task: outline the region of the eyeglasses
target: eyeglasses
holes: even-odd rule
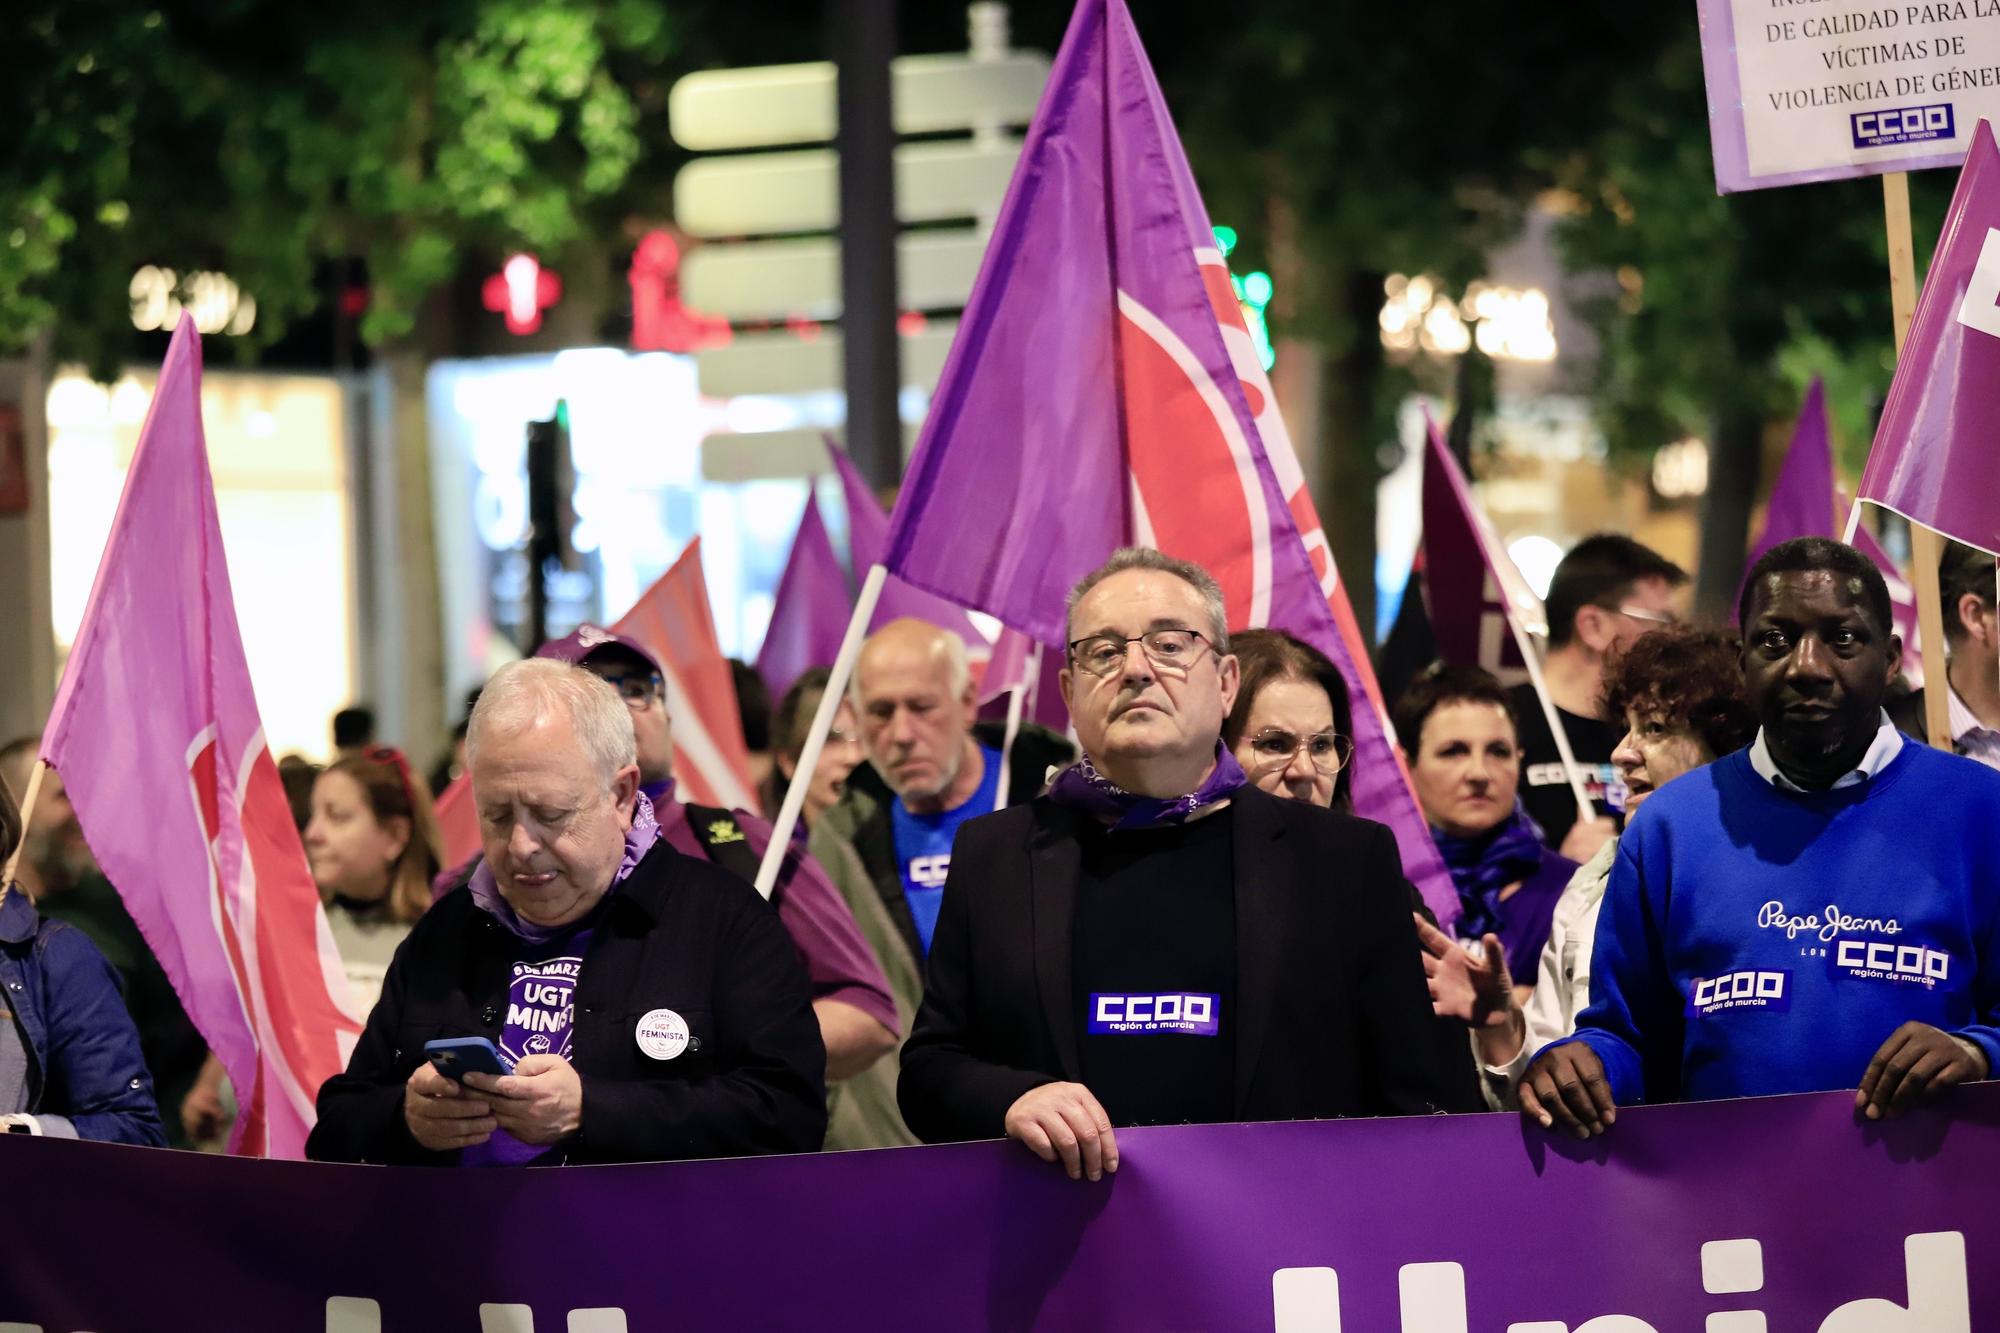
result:
[[[659,673],[607,673],[598,673],[602,679],[612,686],[629,708],[638,711],[645,709],[658,697],[664,697],[664,679]]]
[[[1296,755],[1303,750],[1314,768],[1324,775],[1335,775],[1350,761],[1354,745],[1349,738],[1328,730],[1302,737],[1281,728],[1267,728],[1251,738],[1249,743],[1259,771],[1266,773],[1288,767]]]
[[[1137,636],[1097,635],[1073,641],[1067,646],[1073,666],[1093,676],[1106,677],[1120,670],[1127,658],[1130,644],[1139,643],[1144,655],[1154,666],[1171,671],[1186,671],[1199,659],[1200,649],[1208,643],[1201,633],[1187,629],[1161,629]]]

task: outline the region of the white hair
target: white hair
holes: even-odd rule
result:
[[[945,668],[949,696],[954,699],[962,698],[971,685],[971,676],[967,645],[960,634],[943,627],[923,622],[936,635],[934,651],[941,651]],[[849,702],[858,709],[863,706],[860,664],[858,658],[855,666],[850,674],[847,693]]]
[[[469,719],[466,738],[468,767],[475,765],[483,734],[490,728],[508,732],[524,730],[551,714],[556,705],[564,710],[583,751],[595,763],[607,787],[621,770],[636,763],[637,745],[630,710],[610,684],[586,669],[553,659],[533,658],[508,664],[495,673],[483,689]]]

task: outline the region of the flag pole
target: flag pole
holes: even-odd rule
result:
[[[1587,822],[1599,818],[1596,809],[1587,794],[1578,763],[1546,684],[1537,650],[1510,605],[1503,605],[1505,616],[1523,661],[1565,771],[1566,778],[1577,803],[1579,820]]]
[[[26,846],[28,835],[47,765],[46,761],[38,757],[32,771],[20,811],[21,819],[20,837],[0,873],[0,900],[11,890],[18,866]]]
[[[1950,752],[1951,748],[1944,635],[1939,574],[1944,539],[1935,530],[1911,521],[1911,576],[1917,597],[1925,688],[1925,724],[1930,744]],[[1907,173],[1893,172],[1882,175],[1892,296],[1895,348],[1899,361],[1912,322],[1917,295]]]
[[[872,565],[862,587],[840,649],[823,692],[795,772],[777,817],[755,881],[756,890],[766,899],[770,898],[827,736],[837,715],[869,624],[881,597],[888,573],[885,566]]]
[[[1001,769],[998,776],[994,810],[1007,809],[1010,795],[1011,759],[1012,747],[1019,733],[1026,699],[1037,690],[1042,650],[1039,643],[1031,643],[1031,649],[1026,655],[1020,676],[1011,695],[1007,711],[1004,738],[1001,750]]]

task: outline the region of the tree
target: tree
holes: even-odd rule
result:
[[[0,253],[0,340],[15,344],[48,329],[56,352],[113,374],[130,330],[125,285],[142,262],[225,269],[259,304],[250,350],[323,301],[314,276],[323,260],[355,261],[366,267],[369,300],[360,328],[391,372],[405,615],[400,625],[377,627],[398,637],[409,676],[408,740],[419,745],[443,736],[444,681],[422,383],[429,358],[449,348],[443,292],[468,258],[532,247],[547,256],[602,254],[604,229],[642,153],[640,88],[672,46],[665,8],[646,0],[445,0],[417,5],[368,0],[333,7],[226,0],[129,13],[114,3],[44,0],[25,24],[24,76],[7,93],[27,130],[0,172],[0,207],[23,220]]]
[[[1447,391],[1449,374],[1440,366],[1392,367],[1384,361],[1378,322],[1388,274],[1433,274],[1451,291],[1482,275],[1488,250],[1517,231],[1524,210],[1552,180],[1550,165],[1580,140],[1597,104],[1639,58],[1648,34],[1618,7],[1567,7],[1558,21],[1533,22],[1507,6],[1457,6],[1449,23],[1419,22],[1405,9],[1346,0],[1266,0],[1238,13],[1191,5],[1145,5],[1138,18],[1212,212],[1242,229],[1245,261],[1267,263],[1277,280],[1274,333],[1304,345],[1318,362],[1320,439],[1316,499],[1362,626],[1373,629],[1375,488],[1394,456],[1394,409],[1418,374]]]
[[[1741,577],[1766,427],[1794,413],[1806,382],[1816,373],[1827,374],[1837,419],[1849,441],[1864,440],[1894,365],[1881,185],[1870,178],[1718,196],[1715,191],[1698,34],[1692,15],[1670,7],[1651,15],[1638,6],[1632,21],[1657,25],[1660,53],[1644,77],[1615,88],[1588,143],[1550,168],[1579,201],[1560,233],[1566,260],[1573,269],[1618,275],[1617,283],[1581,310],[1603,341],[1593,392],[1614,458],[1644,459],[1662,443],[1690,434],[1707,437],[1710,455],[1697,585],[1697,609],[1726,619]],[[1943,172],[1912,180],[1920,254],[1928,254],[1950,183]]]

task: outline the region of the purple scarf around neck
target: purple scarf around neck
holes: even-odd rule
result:
[[[1218,740],[1215,766],[1194,792],[1171,798],[1148,797],[1124,791],[1101,774],[1086,754],[1057,774],[1046,795],[1057,805],[1109,821],[1114,832],[1180,824],[1225,799],[1247,783],[1247,776],[1234,756]]]
[[[1501,930],[1505,916],[1499,894],[1508,886],[1524,879],[1538,869],[1545,854],[1541,831],[1518,798],[1513,812],[1497,826],[1471,838],[1459,838],[1433,827],[1433,837],[1457,890],[1462,910],[1454,930],[1459,938],[1476,940]]]
[[[542,927],[521,919],[503,897],[491,868],[482,858],[472,875],[468,886],[477,905],[523,942],[535,945],[546,943],[576,928],[577,922],[551,927]],[[630,875],[658,839],[660,831],[652,803],[642,792],[637,798],[631,826],[625,834],[622,861],[606,891],[606,897]]]

